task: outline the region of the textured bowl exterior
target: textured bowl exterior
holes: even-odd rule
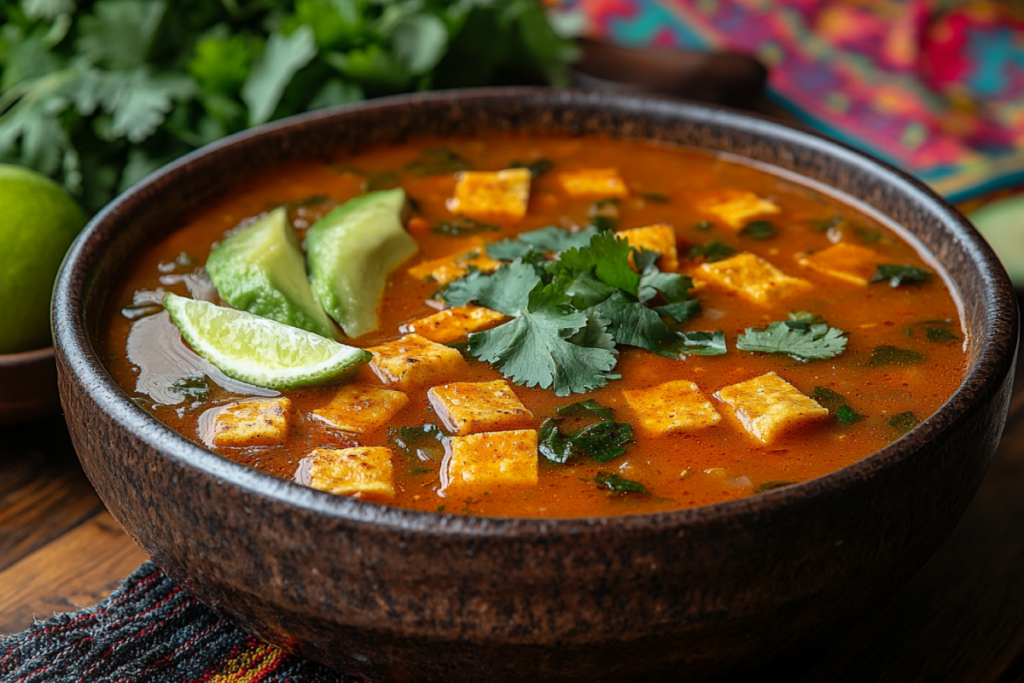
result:
[[[799,646],[894,590],[920,567],[948,535],[974,495],[998,442],[1008,409],[1017,344],[1017,308],[1011,285],[990,248],[955,210],[910,178],[840,144],[769,121],[720,109],[658,99],[542,89],[493,89],[401,97],[306,115],[223,140],[161,170],[105,208],[75,244],[60,276],[55,299],[54,324],[62,400],[83,467],[113,515],[167,573],[206,603],[272,643],[345,671],[385,681],[696,680],[748,666]],[[509,128],[659,140],[746,157],[811,178],[859,200],[903,226],[946,271],[964,304],[972,341],[968,376],[945,406],[900,440],[863,461],[816,480],[748,499],[663,514],[572,520],[517,520],[440,515],[393,509],[310,490],[233,463],[184,439],[141,410],[109,379],[91,346],[108,290],[132,252],[180,225],[183,213],[250,173],[293,159],[364,148],[426,134],[466,134]]]

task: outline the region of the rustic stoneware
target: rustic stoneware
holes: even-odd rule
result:
[[[301,116],[218,142],[159,171],[108,206],[77,240],[59,277],[54,312],[60,387],[66,414],[84,469],[114,516],[168,574],[207,604],[272,643],[346,672],[386,681],[652,681],[700,679],[760,662],[801,645],[891,592],[918,569],[951,531],[978,487],[1005,423],[1017,345],[1017,308],[1010,284],[992,251],[957,212],[909,177],[842,145],[769,121],[720,109],[665,100],[547,89],[497,89],[408,96]],[[359,150],[424,134],[474,135],[509,128],[660,140],[745,157],[828,185],[901,224],[947,275],[964,304],[971,340],[967,379],[948,403],[903,438],[863,461],[816,480],[743,500],[663,514],[572,520],[520,520],[466,517],[393,509],[310,490],[226,460],[181,437],[142,411],[109,377],[92,347],[111,285],[136,249],[180,226],[186,211],[258,170],[289,160]]]
[[[52,346],[18,353],[0,354],[0,425],[17,423],[55,413],[60,410],[60,401],[57,386],[57,372],[54,360],[54,350]]]

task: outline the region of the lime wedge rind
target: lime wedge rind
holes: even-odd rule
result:
[[[231,378],[265,388],[280,389],[338,382],[352,375],[372,358],[372,354],[362,349],[341,344],[316,334],[244,312],[167,293],[163,300],[164,306],[185,340],[193,350]]]

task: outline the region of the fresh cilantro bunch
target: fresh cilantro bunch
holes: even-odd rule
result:
[[[579,238],[557,228],[547,228],[519,237],[529,248],[500,243],[487,251],[491,256],[518,254],[512,262],[491,274],[475,272],[450,284],[440,295],[454,307],[474,302],[507,315],[513,320],[489,330],[471,335],[468,350],[471,355],[495,366],[512,381],[529,386],[553,387],[558,396],[587,392],[619,376],[612,373],[617,361],[617,345],[634,346],[674,358],[686,353],[715,353],[713,347],[719,342],[724,353],[724,336],[692,339],[669,327],[664,318],[684,323],[701,311],[699,302],[690,298],[691,280],[682,274],[660,272],[655,265],[657,253],[632,249],[626,241],[609,232],[590,233],[586,246],[572,246],[559,252],[557,261],[536,248],[538,244],[566,246]],[[630,267],[631,254],[639,272]]]
[[[59,180],[90,210],[96,211],[118,193],[168,161],[227,134],[299,112],[389,94],[428,89],[545,80],[553,84],[567,83],[565,68],[577,52],[565,34],[572,29],[534,0],[251,0],[0,0],[0,161],[21,164]]]

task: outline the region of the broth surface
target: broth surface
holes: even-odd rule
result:
[[[428,231],[415,234],[421,251],[390,275],[377,331],[345,342],[363,348],[400,338],[400,325],[437,312],[428,302],[441,287],[406,274],[416,264],[549,225],[571,228],[586,225],[594,199],[570,199],[556,185],[558,171],[616,167],[631,191],[619,206],[619,230],[666,222],[676,230],[681,272],[692,272],[698,262],[687,258],[690,247],[716,240],[763,257],[788,274],[810,281],[815,289],[765,308],[710,285],[694,291],[704,311],[680,328],[687,331],[724,330],[729,350],[725,355],[676,359],[622,346],[615,371],[624,377],[585,395],[556,396],[552,390],[511,386],[539,423],[558,407],[592,398],[635,427],[636,438],[626,454],[602,465],[582,458],[557,466],[540,457],[540,485],[455,498],[440,491],[439,462],[394,458],[395,506],[427,511],[514,517],[584,517],[653,512],[710,504],[755,494],[781,484],[811,480],[862,459],[902,436],[890,419],[909,410],[922,421],[947,400],[963,380],[968,342],[960,310],[938,273],[922,285],[850,284],[798,265],[795,255],[843,241],[872,248],[892,263],[934,268],[891,230],[848,204],[767,172],[700,152],[632,141],[508,134],[476,139],[420,140],[336,160],[293,162],[246,179],[231,191],[194,211],[179,229],[139,253],[125,269],[108,305],[100,351],[114,380],[147,411],[189,439],[204,444],[204,412],[244,397],[287,395],[295,404],[297,419],[286,445],[214,450],[234,461],[292,480],[302,458],[315,447],[388,446],[386,427],[360,436],[334,430],[306,416],[329,401],[338,388],[331,386],[277,392],[251,387],[226,378],[187,348],[165,311],[129,319],[121,309],[160,299],[163,292],[217,300],[201,269],[213,245],[228,232],[285,203],[300,242],[306,229],[333,207],[364,192],[365,182],[387,182],[391,171],[430,226],[453,216],[445,206],[457,183],[453,173],[423,177],[401,170],[428,149],[447,147],[479,170],[506,169],[513,160],[551,159],[554,170],[533,179],[527,216],[518,222],[492,221],[500,230],[455,238]],[[765,446],[750,436],[726,405],[711,397],[721,388],[773,371],[809,397],[817,386],[839,392],[863,419],[845,428],[832,415]],[[674,379],[692,380],[723,415],[720,424],[698,432],[665,437],[646,436],[622,395],[623,389],[653,386]],[[848,335],[846,351],[833,359],[809,361],[737,350],[736,338],[744,329],[786,319],[791,311],[812,311]],[[777,204],[782,212],[768,217],[779,233],[765,240],[740,236],[695,208],[701,197],[724,188],[746,189]],[[388,427],[439,424],[423,389],[408,392],[410,401]],[[880,366],[869,363],[874,349],[885,344],[926,354],[924,363]],[[591,481],[601,471],[643,483],[652,495],[614,494],[600,489]],[[502,380],[500,371],[471,358],[469,375],[457,381]],[[183,378],[209,377],[210,396],[201,401],[181,388]],[[367,367],[357,381],[381,384]],[[948,330],[936,340],[927,329]]]

